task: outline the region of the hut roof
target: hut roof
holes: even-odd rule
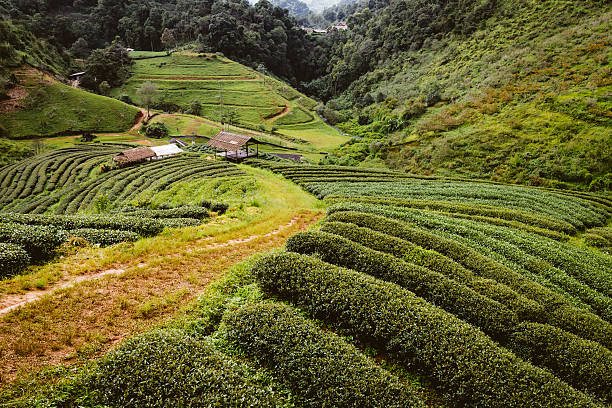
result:
[[[183,153],[183,150],[179,148],[176,144],[166,144],[168,145],[157,146],[153,146],[149,148],[154,152],[156,156],[165,156],[178,154]]]
[[[244,145],[251,140],[258,142],[249,136],[235,134],[223,131],[221,131],[213,138],[207,143],[207,146],[217,148],[222,150],[231,151],[237,151]]]
[[[155,157],[156,153],[152,149],[148,147],[140,147],[128,150],[122,152],[113,158],[114,161],[121,163],[139,162],[148,158]]]

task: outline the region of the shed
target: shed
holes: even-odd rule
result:
[[[166,144],[168,145],[157,146],[153,146],[149,148],[155,153],[155,159],[159,159],[172,156],[183,153],[183,150],[179,148],[176,144]]]
[[[143,162],[151,158],[156,156],[156,154],[151,148],[147,147],[140,147],[128,150],[122,152],[112,159],[121,166]]]
[[[83,76],[84,76],[86,72],[76,72],[78,73],[74,73],[70,75],[69,74],[69,79],[73,81],[80,81]]]
[[[240,161],[241,160],[250,157],[254,157],[258,155],[258,150],[259,142],[251,136],[241,135],[223,131],[221,131],[207,143],[207,146],[226,152],[217,154],[223,156],[230,160]],[[249,142],[255,144],[257,149],[255,153],[250,153],[248,149],[249,145]],[[243,146],[247,150],[242,150]]]

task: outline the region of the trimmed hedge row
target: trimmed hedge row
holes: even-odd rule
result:
[[[389,254],[373,250],[337,235],[320,232],[302,232],[291,237],[286,244],[287,250],[306,255],[314,255],[326,262],[368,274],[383,280],[395,283],[413,292],[420,297],[480,328],[486,333],[499,340],[504,339],[518,322],[518,316],[505,306],[444,275],[413,264],[402,261]]]
[[[465,285],[479,293],[503,304],[516,313],[521,320],[537,320],[545,311],[540,304],[493,280],[480,277],[448,258],[434,251],[427,250],[403,240],[349,223],[328,221],[321,227],[321,231],[337,235],[377,251],[387,253],[413,264],[422,266],[430,270],[444,275]],[[346,213],[337,213],[336,220]]]
[[[518,356],[535,364],[550,369],[559,377],[577,388],[594,394],[608,403],[612,403],[612,352],[598,343],[586,340],[549,325],[533,323],[521,323],[510,337],[510,346]]]
[[[360,273],[333,266],[317,259],[292,253],[281,253],[262,258],[253,268],[263,290],[301,306],[313,317],[322,319],[386,353],[404,366],[422,370],[435,380],[448,398],[458,405],[472,405],[492,407],[530,406],[539,407],[595,407],[590,399],[546,371],[528,364],[498,345],[481,331],[450,314],[430,304],[403,288]]]
[[[233,343],[243,350],[260,365],[273,370],[275,375],[299,398],[298,403],[303,407],[368,407],[375,408],[426,407],[414,390],[381,368],[355,348],[333,334],[322,330],[284,304],[258,303],[244,306],[225,317],[227,338]]]
[[[546,261],[560,270],[564,275],[605,295],[612,297],[612,261],[607,258],[579,248],[575,246],[561,243],[539,236],[518,231],[508,228],[500,228],[482,223],[459,220],[450,217],[421,210],[402,209],[364,204],[343,203],[340,207],[334,207],[331,212],[337,211],[342,208],[354,210],[356,205],[361,212],[372,213],[396,220],[417,225],[421,228],[429,230],[438,235],[445,235],[445,232],[463,236],[496,248],[496,251],[506,258],[511,257],[516,261],[524,264],[531,255]],[[587,295],[564,285],[567,284],[556,279],[562,276],[545,274],[550,282],[578,296]],[[595,307],[601,308],[594,303],[590,304]]]
[[[139,216],[156,219],[163,218],[183,218],[202,219],[210,217],[209,211],[205,208],[193,206],[185,206],[169,209],[156,209],[158,210],[141,209],[125,212],[125,215],[132,216]]]
[[[482,276],[493,279],[540,303],[546,309],[542,317],[533,316],[529,320],[538,321],[542,318],[546,318],[545,323],[549,323],[587,339],[594,340],[607,347],[612,347],[612,325],[595,315],[585,310],[579,309],[570,304],[564,297],[530,280],[464,245],[452,240],[440,237],[429,232],[409,227],[402,223],[382,217],[363,213],[347,212],[331,214],[327,219],[353,223],[361,228],[332,226],[322,228],[328,232],[337,233],[326,228],[340,228],[343,230],[337,234],[368,246],[374,242],[378,247],[372,248],[385,252],[394,251],[392,244],[398,241],[388,239],[392,236],[405,242],[409,241],[440,253],[455,260],[467,268]]]
[[[77,229],[67,232],[71,235],[82,238],[89,242],[90,244],[99,245],[103,247],[112,245],[123,242],[137,241],[138,237],[136,233],[130,231],[112,230],[88,229]]]
[[[576,228],[568,222],[538,215],[524,211],[498,207],[487,205],[444,201],[424,200],[392,198],[365,196],[353,197],[329,196],[325,198],[332,201],[339,199],[343,201],[347,201],[374,204],[379,204],[398,207],[405,207],[464,214],[497,218],[509,221],[515,221],[532,226],[540,228],[564,233],[572,235],[576,233]]]
[[[0,242],[16,244],[22,247],[29,255],[34,263],[46,260],[52,257],[55,253],[55,249],[66,241],[67,237],[66,233],[55,228],[46,226],[34,226],[10,223],[2,223],[0,226]]]
[[[188,218],[169,218],[161,220],[166,228],[181,228],[191,226],[196,226],[202,224],[202,220],[198,219]]]
[[[17,274],[27,267],[31,263],[31,259],[28,253],[19,245],[6,243],[0,243],[0,278],[8,277]]]
[[[275,407],[284,406],[282,399],[277,391],[266,385],[255,383],[247,377],[248,369],[245,365],[234,361],[207,346],[201,341],[180,330],[167,330],[148,333],[126,341],[119,349],[108,354],[100,361],[87,386],[88,392],[95,392],[100,403],[120,407],[230,407]]]
[[[468,222],[421,210],[395,209],[388,207],[363,204],[344,204],[340,207],[335,205],[330,211],[334,212],[345,208],[353,209],[356,205],[363,213],[371,213],[389,218],[395,222],[399,221],[416,225],[421,229],[425,229],[437,236],[442,236],[466,245],[482,255],[495,259],[527,278],[549,288],[567,298],[574,298],[594,309],[601,316],[609,321],[612,314],[612,299],[605,295],[612,292],[612,262],[604,257],[571,245],[561,243],[508,228],[501,228],[476,222]]]
[[[149,218],[140,217],[118,216],[89,216],[55,215],[22,214],[14,213],[3,213],[2,217],[9,222],[32,225],[52,225],[65,230],[84,229],[113,229],[131,231],[143,236],[153,236],[159,234],[164,229],[164,225],[161,221]]]

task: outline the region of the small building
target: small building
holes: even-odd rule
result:
[[[169,144],[160,146],[154,146],[149,148],[156,154],[151,160],[161,159],[183,153],[183,150],[179,148],[176,144]]]
[[[69,75],[68,77],[70,81],[75,81],[79,83],[84,75],[87,73],[85,72],[79,72]]]
[[[249,157],[255,157],[259,155],[258,147],[260,142],[259,142],[250,136],[234,134],[229,132],[221,131],[207,143],[207,146],[223,152],[216,154],[220,156],[227,158],[228,160],[239,161]],[[249,152],[249,143],[256,144],[256,152]]]
[[[127,150],[122,152],[112,159],[122,167],[147,161],[158,160],[173,156],[184,152],[176,144],[169,144],[167,145],[147,147],[145,146]]]
[[[347,30],[348,28],[348,26],[343,22],[341,22],[337,24],[332,27],[336,29],[339,30]]]
[[[128,150],[127,150],[120,153],[112,159],[122,167],[128,165],[140,163],[149,160],[155,156],[155,152],[151,148],[147,147],[140,147]]]
[[[173,138],[169,140],[169,143],[184,147],[188,146],[188,144],[184,141],[180,139],[176,138]]]

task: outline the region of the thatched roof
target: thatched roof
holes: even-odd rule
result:
[[[251,140],[257,143],[256,140],[249,136],[235,134],[223,131],[221,131],[213,138],[207,143],[207,146],[216,148],[221,150],[232,151],[237,151],[244,145]]]
[[[114,157],[113,160],[121,164],[132,163],[136,163],[147,159],[156,156],[156,154],[151,148],[147,147],[140,147],[128,150],[127,150]]]

